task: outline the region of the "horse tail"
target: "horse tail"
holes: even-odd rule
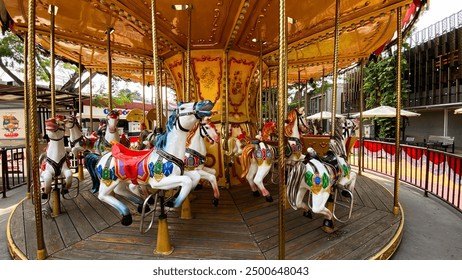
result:
[[[84,158],[84,165],[85,167],[88,171],[92,180],[93,185],[91,190],[93,194],[94,193],[98,192],[100,183],[100,178],[99,178],[97,173],[96,168],[98,162],[101,157],[99,154],[95,153],[88,153]]]
[[[241,163],[242,169],[241,180],[243,177],[244,179],[247,174],[249,170],[250,166],[250,161],[251,155],[255,149],[254,147],[255,146],[251,144],[244,146],[241,156]]]
[[[289,173],[287,179],[287,198],[289,203],[294,210],[297,210],[296,200],[300,187],[301,183],[301,179],[302,179],[306,169],[305,164],[301,161],[297,161],[294,166]]]
[[[225,155],[228,156],[232,156],[234,152],[234,150],[236,146],[235,142],[236,142],[235,136],[234,138],[233,136],[228,139],[228,151],[225,152]]]

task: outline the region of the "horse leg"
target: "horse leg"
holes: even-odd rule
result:
[[[72,181],[73,177],[72,174],[73,174],[71,170],[69,169],[65,169],[63,172],[63,174],[65,178],[65,188],[61,190],[61,193],[67,193],[69,189],[70,189],[72,185]]]
[[[325,219],[331,220],[332,218],[332,212],[328,209],[325,206],[329,198],[330,194],[331,193],[324,191],[319,192],[321,193],[316,194],[312,193],[312,202],[313,200],[312,210],[314,213],[318,213],[323,215],[327,218]]]
[[[51,188],[53,180],[53,176],[50,172],[46,171],[44,171],[43,173],[42,171],[41,177],[43,181],[42,186],[42,198],[47,198],[51,191]]]
[[[122,215],[121,224],[127,226],[131,224],[132,224],[132,216],[127,206],[113,196],[112,192],[119,182],[115,180],[112,184],[106,187],[101,181],[100,184],[98,196],[99,200],[100,200],[108,204],[113,207]]]
[[[215,175],[216,175],[216,170],[211,168],[205,167],[205,166],[201,169],[204,171],[210,174]]]
[[[125,182],[120,182],[114,189],[115,193],[124,197],[135,204],[138,205],[138,212],[140,213],[142,212],[142,208],[144,201],[141,197],[132,192],[129,187]],[[146,211],[150,210],[148,206],[145,207],[147,207]]]
[[[304,198],[307,191],[309,190],[307,186],[303,181],[302,184],[300,187],[299,191],[298,191],[295,204],[296,204],[297,209],[301,209],[300,208],[304,210],[303,215],[305,217],[312,218],[312,215],[311,210],[308,205],[304,202]]]
[[[265,163],[265,164],[260,165],[258,169],[254,178],[254,182],[257,186],[265,198],[267,202],[273,202],[273,199],[269,192],[265,187],[263,183],[263,181],[266,176],[269,172],[271,168],[271,164],[269,165]]]
[[[180,186],[180,190],[177,195],[174,199],[172,207],[176,208],[181,206],[184,201],[191,191],[193,187],[192,185],[192,181],[190,177],[186,175],[180,176],[171,176],[163,179],[159,182],[152,178],[150,179],[150,183],[151,187],[163,190],[170,190],[179,186]]]
[[[257,186],[254,181],[254,178],[257,172],[258,168],[257,162],[253,160],[252,159],[249,168],[249,170],[246,176],[246,180],[247,180],[252,191],[254,196],[256,197],[260,196],[260,193],[258,191]]]
[[[213,174],[209,173],[204,170],[199,170],[199,174],[202,176],[200,177],[210,182],[211,185],[213,190],[213,194],[214,198],[212,202],[214,206],[218,206],[220,194],[219,189],[217,183],[216,176]]]

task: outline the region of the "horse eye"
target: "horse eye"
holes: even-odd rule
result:
[[[186,108],[180,108],[180,110],[184,110]]]

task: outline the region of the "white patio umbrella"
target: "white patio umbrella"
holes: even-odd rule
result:
[[[396,117],[396,109],[395,107],[387,106],[380,106],[363,112],[362,115],[363,118],[380,117]],[[401,116],[411,117],[420,116],[420,115],[421,114],[401,109]],[[360,112],[352,115],[352,117],[356,117],[355,118],[360,116]]]
[[[322,111],[322,119],[331,119],[331,112],[326,111]],[[316,113],[307,117],[307,119],[321,119],[321,112],[317,112],[319,113]],[[336,114],[336,118],[344,118],[344,116],[339,114]]]
[[[455,114],[462,114],[462,108],[458,108],[460,109],[456,109],[454,113]]]

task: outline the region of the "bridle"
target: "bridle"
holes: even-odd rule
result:
[[[203,138],[207,137],[207,139],[208,139],[213,143],[215,142],[205,128],[205,126],[208,124],[206,123],[201,122],[199,123],[200,125],[200,136]]]
[[[198,119],[200,120],[201,118],[197,113],[196,109],[189,112],[184,112],[180,113],[178,107],[176,110],[176,114],[175,125],[178,125],[178,128],[182,131],[187,132],[191,131],[189,129],[185,129],[181,124],[180,119],[180,117],[184,116],[193,115]],[[193,108],[195,108],[197,103],[196,101],[193,105]]]

